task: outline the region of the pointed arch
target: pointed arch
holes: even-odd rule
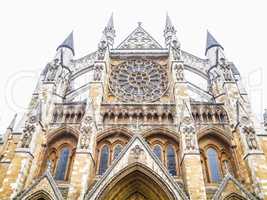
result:
[[[98,195],[96,199],[99,200],[114,199],[115,196],[117,200],[122,200],[127,199],[135,195],[140,195],[147,199],[170,200],[178,199],[175,195],[165,183],[161,178],[161,177],[146,166],[142,164],[138,163],[133,163],[122,170],[113,176],[113,178],[109,180],[103,188]],[[89,197],[85,199],[90,199]]]
[[[245,200],[247,199],[242,196],[236,193],[232,193],[228,195],[222,200]]]
[[[99,168],[98,173],[99,175],[103,175],[107,169],[109,164],[109,160],[110,150],[108,145],[104,145],[101,150],[100,154],[99,163]]]
[[[41,200],[39,199],[44,200],[53,200],[53,198],[49,193],[44,190],[40,190],[30,195],[25,198],[22,199],[27,200]]]

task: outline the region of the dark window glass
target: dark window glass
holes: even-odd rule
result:
[[[109,148],[106,144],[102,149],[101,151],[100,158],[99,170],[99,174],[101,175],[106,171],[108,167],[109,153]]]
[[[211,148],[210,147],[207,151],[207,154],[208,160],[211,176],[211,180],[214,182],[219,182],[221,179],[219,168],[218,159],[217,151],[215,149]]]
[[[115,160],[119,155],[122,149],[122,146],[120,145],[116,145],[115,149],[114,150],[113,159]]]
[[[57,165],[55,176],[55,179],[58,180],[65,180],[65,176],[67,169],[69,154],[69,149],[65,147],[65,148],[62,149],[60,155]]]
[[[167,167],[169,172],[172,176],[176,176],[177,175],[176,168],[175,152],[173,147],[172,145],[168,145],[167,150]]]
[[[162,153],[160,145],[156,145],[156,147],[155,145],[153,151],[158,158],[162,161]]]

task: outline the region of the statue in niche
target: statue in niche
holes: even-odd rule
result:
[[[177,81],[184,81],[184,73],[182,65],[180,65],[176,64],[175,67],[176,73],[176,77]]]
[[[176,37],[173,37],[172,41],[171,42],[171,47],[173,54],[174,61],[175,60],[180,60],[181,58],[181,47],[180,43]]]
[[[246,127],[246,125],[243,129],[244,132],[246,137],[246,141],[248,146],[250,150],[256,150],[258,148],[256,138],[255,130],[251,127]]]
[[[32,138],[32,135],[35,130],[35,124],[34,126],[35,121],[36,121],[34,116],[30,117],[25,123],[25,126],[23,130],[23,136],[21,142],[21,147],[24,148],[29,148],[30,143]]]
[[[185,135],[185,144],[186,150],[195,150],[195,132],[193,127],[191,126],[188,126],[184,127],[183,131]]]
[[[102,65],[100,65],[96,64],[95,66],[94,64],[94,81],[100,81],[101,79],[101,75],[103,74],[101,74],[103,69]]]
[[[92,118],[89,116],[88,115],[85,119],[83,124],[81,128],[81,132],[80,147],[82,149],[88,149],[90,142],[90,134],[92,130],[91,123],[92,125]]]
[[[58,69],[60,65],[60,63],[59,59],[55,58],[57,59],[54,59],[53,64],[52,62],[48,63],[46,67],[47,69],[46,75],[45,78],[46,81],[54,81],[56,77]]]
[[[225,81],[232,81],[233,79],[230,65],[226,60],[225,58],[221,58],[220,60],[221,64],[220,63],[221,67]]]
[[[106,50],[107,50],[108,44],[105,38],[101,39],[101,40],[98,46],[97,56],[98,60],[102,60],[104,59]]]

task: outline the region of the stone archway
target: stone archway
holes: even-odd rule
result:
[[[39,191],[38,191],[30,195],[25,198],[21,198],[24,200],[51,200],[53,199],[49,193],[43,190]]]
[[[97,199],[102,200],[156,200],[154,199],[161,200],[172,200],[176,199],[175,196],[164,183],[159,176],[154,173],[148,168],[138,163],[135,163],[125,169],[111,180],[106,186],[104,190],[102,191]]]

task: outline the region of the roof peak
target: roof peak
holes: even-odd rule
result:
[[[220,48],[225,49],[220,45],[219,41],[218,43],[217,41],[209,31],[207,29],[207,37],[206,46],[205,55],[206,55],[208,50],[213,47],[222,47]]]
[[[118,45],[117,49],[162,49],[162,46],[146,31],[143,27],[141,22],[138,22],[138,26],[127,36],[125,40]]]
[[[72,51],[73,55],[75,55],[74,48],[73,34],[73,30],[68,36],[62,43],[62,44],[58,46],[56,50],[58,50],[63,47],[68,48]]]

